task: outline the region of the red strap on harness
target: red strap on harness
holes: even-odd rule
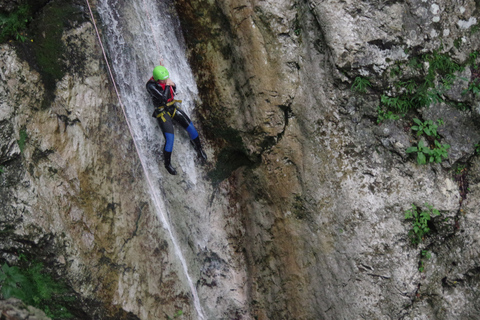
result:
[[[169,86],[170,92],[170,98],[166,101],[169,102],[174,100],[174,96],[175,94],[173,90],[172,86]],[[162,88],[162,90],[165,90],[166,84],[160,83],[158,80],[157,82]],[[150,80],[154,80],[153,76],[152,78],[151,76]]]

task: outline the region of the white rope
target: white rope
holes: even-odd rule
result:
[[[101,48],[108,71],[111,79],[123,113],[128,129],[133,141],[135,148],[137,154],[152,194],[154,198],[155,205],[160,213],[162,211],[159,204],[160,203],[156,193],[153,185],[151,181],[145,164],[141,157],[140,150],[135,140],[134,134],[126,113],[125,108],[120,96],[115,79],[114,79],[100,35],[96,24],[95,19],[88,0],[86,1],[92,20]],[[189,282],[190,288],[193,296],[194,304],[200,319],[204,319],[199,300],[196,290],[190,278],[184,257],[180,255],[179,258],[184,268],[185,274]],[[181,252],[170,228],[169,227],[165,229],[167,229],[173,244],[177,252]],[[165,216],[162,213],[162,217],[165,221],[165,224],[167,224]]]

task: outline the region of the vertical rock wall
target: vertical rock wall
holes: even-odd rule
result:
[[[79,319],[157,319],[173,315],[180,310],[192,317],[190,292],[166,231],[162,227],[152,206],[147,184],[122,112],[109,77],[92,23],[85,18],[88,12],[84,1],[66,3],[52,0],[37,12],[32,22],[40,31],[28,30],[27,43],[11,42],[0,46],[0,124],[0,148],[1,254],[2,263],[17,264],[20,255],[44,263],[46,269],[55,279],[68,285],[70,294],[77,298],[69,310]],[[44,31],[43,18],[50,13],[70,9],[83,18],[77,19],[73,14],[68,16],[69,26],[60,32],[55,46],[66,50],[57,59],[56,71],[66,65],[66,72],[54,84],[54,91],[47,94],[45,71],[31,49],[39,42],[45,44],[52,35]],[[45,19],[50,23],[57,21],[50,17]]]
[[[477,96],[463,92],[477,70],[467,61],[479,48],[477,33],[478,7],[475,1],[456,3],[436,1],[376,2],[336,1],[203,1],[181,0],[176,2],[200,90],[203,105],[201,113],[204,126],[211,129],[211,137],[218,147],[218,159],[248,158],[251,162],[234,171],[228,181],[236,184],[232,196],[238,201],[244,232],[241,243],[247,263],[250,309],[255,319],[421,319],[425,318],[450,319],[478,317],[478,207],[478,156],[474,147],[480,140]],[[423,62],[412,71],[408,64],[430,53],[447,56],[465,69],[455,72],[455,84],[428,108],[414,105],[400,120],[378,121],[382,96],[399,96],[395,82],[421,78],[434,62]],[[440,164],[417,165],[415,156],[406,153],[407,148],[417,145],[420,139],[412,129],[414,118],[445,122],[439,128],[441,143],[450,145],[449,158]],[[427,225],[433,230],[415,246],[408,237],[413,222],[405,220],[405,212],[414,204],[427,210],[427,203],[442,212]],[[351,90],[356,77],[370,80],[364,94]],[[403,75],[395,75],[395,66],[400,66]],[[436,76],[435,81],[442,81],[445,73]]]

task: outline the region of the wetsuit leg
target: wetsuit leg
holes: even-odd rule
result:
[[[181,125],[188,133],[191,139],[193,140],[198,137],[198,133],[189,117],[180,109],[180,108],[176,107],[170,111],[169,112],[169,113],[175,121]]]
[[[189,117],[179,108],[175,107],[169,111],[169,113],[173,119],[183,127],[188,133],[191,139],[194,144],[196,150],[199,157],[204,158],[202,159],[207,160],[207,157],[201,146],[200,138],[197,131]]]
[[[164,163],[165,167],[170,174],[174,175],[178,172],[171,166],[171,155],[173,150],[174,138],[174,131],[172,119],[168,113],[163,111],[158,115],[157,120],[164,136],[165,140],[164,151],[163,150],[164,156]]]

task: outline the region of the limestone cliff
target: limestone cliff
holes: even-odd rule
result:
[[[179,19],[184,38],[188,55],[199,88],[195,111],[191,112],[210,159],[205,166],[196,161],[185,134],[177,134],[174,157],[180,175],[167,176],[158,160],[158,177],[147,176],[126,122],[123,106],[118,101],[85,1],[38,1],[24,39],[3,43],[0,48],[0,202],[0,262],[17,265],[21,255],[44,263],[49,273],[69,286],[69,294],[76,300],[67,306],[77,319],[362,319],[475,319],[479,317],[480,145],[479,47],[478,30],[479,9],[477,1],[414,1],[226,0],[222,1],[180,0],[150,6]],[[138,28],[150,29],[149,14],[140,15],[144,1],[104,1],[116,10],[109,24],[95,1],[91,1],[104,43],[111,41],[109,30],[117,24],[125,36],[118,43],[125,45],[107,59],[113,65],[120,59],[132,62],[126,78],[147,77],[152,65],[139,53],[148,46]],[[432,216],[430,222],[416,223],[431,230],[416,238],[411,219],[404,218],[413,205]],[[406,152],[423,144],[449,153],[427,164],[417,164],[417,152]],[[158,154],[163,140],[156,123],[150,118],[140,129],[153,133],[147,144]],[[438,135],[418,134],[416,120],[437,125]],[[149,101],[143,95],[132,107],[150,117]],[[0,1],[2,12],[12,12],[25,1]],[[143,90],[144,83],[131,82],[122,93]]]
[[[230,177],[236,187],[232,196],[238,204],[244,230],[242,241],[248,272],[248,290],[252,315],[257,319],[462,319],[478,317],[478,290],[479,154],[479,97],[466,89],[478,80],[478,2],[420,1],[215,1],[176,1],[203,102],[201,116],[219,150],[219,158],[244,156],[253,162],[234,171]],[[443,120],[437,131],[442,145],[449,144],[448,158],[440,163],[417,165],[416,154],[406,153],[408,148],[419,144],[423,136],[412,130],[415,117],[423,122]],[[405,213],[413,204],[427,211],[427,203],[442,212],[428,223],[431,232],[415,246],[409,238],[412,221],[405,219]],[[416,92],[410,91],[408,84],[414,84]],[[424,88],[427,79],[435,83]]]

